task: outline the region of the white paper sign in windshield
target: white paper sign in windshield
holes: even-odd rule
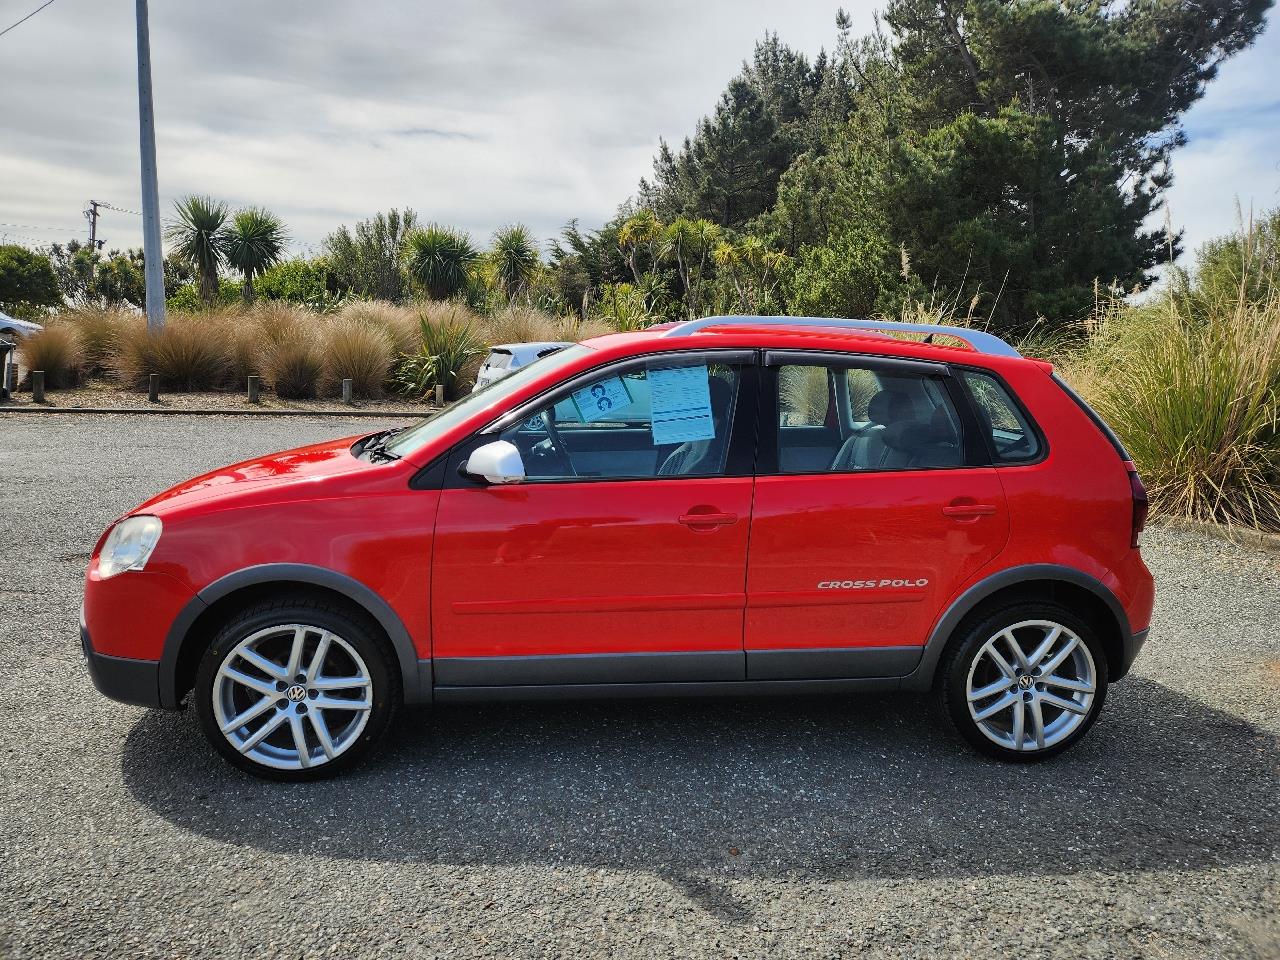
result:
[[[649,370],[648,377],[651,395],[651,424],[654,445],[660,445],[712,439],[715,434],[706,364],[696,366]]]
[[[573,392],[571,396],[582,422],[590,423],[608,418],[615,411],[628,407],[632,402],[623,378],[614,376]]]

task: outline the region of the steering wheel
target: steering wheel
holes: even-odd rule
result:
[[[578,476],[567,447],[555,424],[554,407],[542,416],[550,444],[547,460],[550,464],[554,464],[561,475],[574,477]]]
[[[554,423],[552,411],[546,411],[525,421],[512,437],[530,462],[529,476],[550,478],[555,477],[578,476],[567,447]],[[539,433],[545,433],[545,439],[534,441],[530,436]]]

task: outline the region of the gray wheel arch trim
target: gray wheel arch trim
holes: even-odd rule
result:
[[[175,618],[168,631],[159,665],[159,694],[161,707],[178,709],[177,672],[180,650],[194,623],[213,604],[239,589],[267,583],[299,583],[321,587],[338,593],[355,603],[376,620],[388,636],[396,653],[402,679],[404,703],[430,702],[432,689],[431,660],[419,660],[411,637],[400,618],[385,600],[366,585],[348,576],[329,569],[309,564],[270,563],[247,567],[224,576],[200,590]]]
[[[967,614],[983,601],[1002,589],[1022,583],[1040,581],[1061,581],[1086,589],[1104,603],[1115,619],[1124,646],[1123,657],[1125,671],[1132,658],[1135,639],[1127,615],[1118,599],[1108,587],[1096,578],[1076,568],[1055,564],[1030,564],[1003,569],[981,580],[964,591],[950,606],[939,620],[931,633],[915,670],[902,680],[902,689],[922,691],[931,688],[938,662],[953,632]],[[1111,679],[1119,679],[1123,672]]]

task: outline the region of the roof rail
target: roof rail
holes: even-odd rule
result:
[[[1020,358],[1020,352],[996,335],[973,329],[949,326],[859,319],[798,317],[790,316],[711,316],[678,323],[662,332],[662,337],[685,336],[711,326],[789,326],[828,327],[866,331],[945,335],[962,340],[979,353]]]

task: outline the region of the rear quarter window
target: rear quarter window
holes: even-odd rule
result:
[[[970,396],[982,432],[990,442],[995,461],[999,463],[1021,463],[1039,459],[1043,450],[1043,446],[1035,429],[1027,416],[1002,383],[993,376],[973,370],[960,370],[959,375]]]

